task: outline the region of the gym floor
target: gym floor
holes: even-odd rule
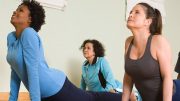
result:
[[[30,101],[29,94],[28,92],[20,92],[19,94],[18,101]],[[9,96],[9,92],[0,92],[0,101],[8,101]]]

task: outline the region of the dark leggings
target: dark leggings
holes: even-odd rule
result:
[[[121,94],[114,93],[104,92],[88,92],[80,89],[73,85],[68,79],[67,77],[65,81],[65,82],[61,90],[56,94],[52,96],[46,98],[42,98],[41,101],[121,101]]]
[[[172,98],[172,101],[180,101],[180,80],[173,80],[175,89],[175,91]]]

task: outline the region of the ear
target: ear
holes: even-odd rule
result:
[[[150,18],[148,19],[146,19],[145,24],[146,25],[150,25],[152,23],[152,19]]]

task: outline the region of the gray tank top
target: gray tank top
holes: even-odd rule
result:
[[[130,56],[131,48],[133,44],[133,39],[131,42],[128,49],[125,60],[125,72],[129,75],[130,75],[133,80],[134,83],[142,98],[142,101],[162,101],[162,80],[160,72],[160,67],[158,61],[153,58],[151,54],[150,49],[152,37],[152,35],[150,35],[148,39],[145,51],[143,55],[140,59],[135,60],[130,58]]]

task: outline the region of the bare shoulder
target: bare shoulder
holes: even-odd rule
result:
[[[164,36],[160,35],[153,35],[152,44],[155,46],[160,47],[164,47],[169,46],[169,42],[168,41]]]
[[[161,35],[153,35],[152,42],[152,46],[151,51],[154,58],[157,59],[161,57],[162,60],[162,57],[166,58],[163,56],[171,57],[171,48],[169,43],[166,38]]]

